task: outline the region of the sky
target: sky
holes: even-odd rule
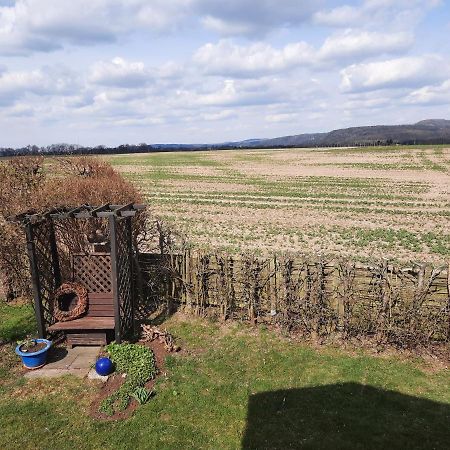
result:
[[[360,1],[300,0],[0,0],[0,147],[18,147],[30,144],[45,145],[63,142],[89,146],[149,143],[211,143],[327,131],[351,126],[412,123],[427,118],[450,118],[450,0],[364,0]]]

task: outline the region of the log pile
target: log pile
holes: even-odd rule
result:
[[[173,336],[165,329],[163,330],[158,329],[156,326],[148,325],[142,325],[142,340],[145,342],[151,342],[157,340],[164,345],[165,349],[169,352],[176,352],[180,350],[179,346],[175,345]]]

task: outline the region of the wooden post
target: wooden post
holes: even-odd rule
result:
[[[447,268],[447,291],[448,299],[447,303],[448,307],[448,321],[447,336],[447,340],[449,340],[450,342],[450,263],[449,261]]]
[[[136,333],[135,320],[135,286],[133,260],[133,251],[132,228],[132,218],[127,216],[126,221],[126,226],[128,238],[128,242],[127,242],[129,253],[129,264],[130,290],[131,300],[130,298],[131,304],[131,326],[133,335],[137,334]]]
[[[29,258],[31,272],[35,314],[37,322],[38,334],[39,338],[45,338],[46,334],[44,318],[40,288],[40,284],[38,271],[38,267],[36,259],[35,249],[33,227],[31,223],[27,223],[25,228],[26,232],[28,256]]]
[[[275,254],[271,260],[270,258],[269,264],[268,277],[269,275],[268,286],[268,293],[270,301],[270,314],[272,322],[275,322],[278,308],[278,298],[279,292],[277,283],[279,283],[277,271],[279,266],[278,261]]]
[[[121,343],[121,328],[120,305],[119,287],[118,278],[118,259],[117,236],[117,225],[116,220],[117,220],[115,215],[109,215],[109,225],[111,248],[111,279],[113,294],[114,313],[115,321],[115,340],[117,343]]]
[[[49,217],[48,223],[50,230],[50,245],[52,257],[52,262],[54,274],[54,281],[55,285],[54,288],[57,289],[61,284],[61,276],[59,260],[55,233],[53,220]]]

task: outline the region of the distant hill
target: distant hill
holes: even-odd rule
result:
[[[415,144],[429,144],[450,143],[450,120],[438,119],[425,120],[409,125],[398,125],[390,126],[386,125],[355,127],[334,130],[327,133],[302,134],[275,138],[235,142],[234,145],[238,147],[242,146],[249,147],[275,147],[296,146],[300,147],[315,146],[343,146],[366,145]]]
[[[159,152],[170,151],[192,151],[209,149],[213,150],[243,148],[312,147],[380,145],[407,144],[450,144],[450,120],[438,119],[422,120],[412,125],[398,125],[390,126],[386,125],[355,127],[334,130],[326,133],[310,133],[266,139],[250,139],[242,141],[211,144],[147,144],[143,143],[136,145],[125,144],[115,147],[98,146],[94,147],[85,147],[68,144],[54,144],[46,147],[30,146],[16,149],[8,148],[0,148],[0,156],[72,154],[113,154]]]

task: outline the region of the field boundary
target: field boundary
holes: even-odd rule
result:
[[[446,262],[438,266],[425,263],[414,263],[407,267],[394,265],[385,260],[369,264],[347,259],[326,260],[319,256],[287,255],[262,258],[247,254],[236,256],[210,252],[206,253],[187,251],[181,254],[167,255],[141,254],[139,260],[142,271],[145,275],[145,298],[158,302],[179,303],[188,311],[202,315],[208,311],[224,320],[235,318],[244,319],[254,322],[270,322],[279,324],[289,330],[303,333],[318,338],[339,334],[345,337],[375,336],[378,343],[392,343],[404,346],[411,346],[433,342],[448,342],[450,338],[450,263]]]

